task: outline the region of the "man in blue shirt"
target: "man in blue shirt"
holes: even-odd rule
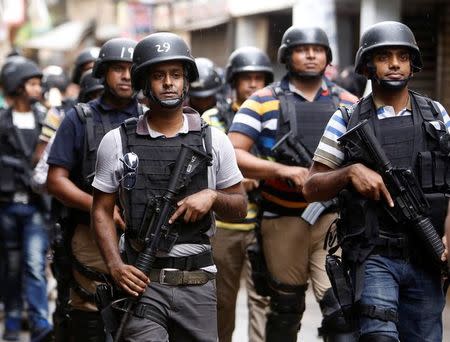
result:
[[[70,297],[71,335],[78,341],[103,341],[105,337],[101,318],[94,301],[95,286],[107,278],[107,270],[99,252],[94,238],[89,228],[90,222],[89,214],[92,203],[91,187],[95,166],[97,148],[103,136],[111,129],[117,127],[127,118],[139,116],[139,106],[133,95],[131,84],[130,71],[133,53],[136,42],[128,39],[115,38],[108,41],[102,46],[99,57],[95,63],[93,71],[94,77],[102,79],[105,91],[102,97],[85,104],[79,104],[72,110],[67,113],[57,132],[48,160],[49,168],[47,183],[49,192],[67,207],[69,212],[65,221],[64,231],[67,236],[66,244],[73,261],[72,276],[74,280]],[[124,224],[117,206],[114,218],[117,227],[123,229]]]

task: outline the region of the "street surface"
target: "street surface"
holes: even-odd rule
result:
[[[312,290],[308,290],[306,298],[306,309],[303,317],[301,330],[298,336],[298,342],[313,342],[322,341],[317,334],[317,329],[320,325],[321,321],[321,314],[319,306],[315,300]],[[237,312],[236,315],[236,327],[233,336],[233,342],[248,342],[248,337],[247,327],[248,323],[248,313],[246,303],[246,293],[242,286],[238,296]],[[443,316],[444,326],[444,332],[443,341],[450,341],[450,291],[448,291],[446,304],[447,302],[448,304],[444,310]]]
[[[313,295],[312,290],[308,290],[306,298],[306,309],[302,321],[302,327],[298,337],[298,342],[317,342],[322,340],[317,337],[317,328],[319,327],[321,320],[321,316],[320,309]],[[236,320],[236,327],[233,336],[233,342],[247,342],[248,340],[247,326],[248,322],[248,313],[246,305],[246,291],[241,287],[238,297]],[[450,305],[447,305],[444,311],[443,317],[444,323],[444,336],[443,341],[450,341]],[[29,342],[29,332],[22,332],[20,342]],[[3,334],[3,320],[0,323],[0,334]],[[450,291],[447,296],[447,303],[450,303]]]

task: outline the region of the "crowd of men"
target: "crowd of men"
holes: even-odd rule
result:
[[[25,309],[32,341],[231,341],[235,323],[236,297],[242,283],[248,292],[249,323],[248,334],[250,342],[296,341],[305,307],[305,293],[310,284],[323,316],[318,334],[327,342],[442,341],[442,316],[448,279],[446,229],[450,237],[450,220],[447,216],[450,187],[450,117],[441,104],[408,88],[408,81],[423,68],[420,50],[410,29],[400,22],[380,22],[363,33],[353,69],[345,69],[335,83],[324,75],[333,58],[327,35],[321,28],[290,27],[284,34],[278,52],[278,62],[286,66],[286,74],[277,82],[268,55],[252,45],[235,49],[222,70],[207,58],[194,58],[187,43],[177,34],[163,32],[151,34],[138,42],[123,38],[110,39],[100,47],[82,50],[75,62],[71,81],[57,65],[41,69],[31,60],[16,54],[8,56],[1,70],[0,79],[5,103],[0,112],[0,293],[4,306],[4,340],[19,341]],[[50,321],[46,282],[50,271],[57,280],[57,307]],[[364,98],[365,79],[371,80],[372,91]],[[48,266],[47,253],[53,254]]]

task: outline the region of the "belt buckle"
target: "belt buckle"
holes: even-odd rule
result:
[[[174,284],[167,283],[165,280],[166,276],[166,272],[169,272],[178,271],[178,269],[172,268],[164,268],[160,270],[159,281],[160,284],[165,285],[172,285]]]

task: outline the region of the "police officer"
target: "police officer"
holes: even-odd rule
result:
[[[442,341],[442,314],[444,299],[439,266],[434,267],[433,260],[427,252],[425,241],[414,234],[415,228],[412,223],[396,223],[397,215],[391,216],[387,213],[403,205],[395,199],[398,194],[390,193],[380,174],[369,167],[358,162],[352,154],[345,154],[337,139],[365,119],[393,167],[412,170],[432,209],[425,214],[434,224],[433,233],[442,235],[447,202],[445,194],[449,187],[442,179],[438,165],[448,165],[448,129],[450,122],[448,114],[440,104],[408,89],[408,81],[423,68],[420,52],[412,32],[407,26],[399,22],[387,21],[373,25],[362,35],[355,62],[355,70],[372,81],[373,92],[348,110],[336,111],[330,120],[316,152],[309,179],[304,188],[305,197],[310,200],[324,200],[334,196],[344,189],[353,189],[341,193],[342,209],[338,233],[341,237],[343,260],[350,268],[353,280],[361,336],[359,341]],[[441,257],[445,260],[446,250]]]
[[[95,46],[93,47],[88,47],[82,50],[77,56],[74,63],[74,67],[72,73],[72,82],[76,84],[80,84],[81,77],[85,71],[92,69],[96,60],[99,56],[100,48]]]
[[[89,71],[84,72],[80,80],[80,91],[78,99],[78,102],[86,103],[96,98],[100,97],[103,93],[104,89],[104,85],[102,83],[100,79],[93,77],[91,70],[87,70]]]
[[[333,59],[327,36],[322,29],[290,27],[284,34],[278,53],[278,61],[286,65],[287,73],[281,81],[257,91],[244,102],[235,116],[228,135],[235,148],[239,167],[246,177],[264,180],[261,189],[264,216],[261,226],[263,248],[269,273],[271,293],[270,306],[266,327],[266,341],[295,341],[305,307],[305,294],[308,279],[311,279],[313,290],[317,300],[324,306],[322,300],[327,290],[331,290],[324,266],[326,253],[322,247],[327,230],[336,217],[333,208],[326,204],[317,203],[306,211],[307,204],[301,192],[308,170],[310,160],[328,120],[339,104],[352,104],[356,98],[324,77],[325,68]],[[256,144],[261,158],[253,156],[249,151]],[[329,329],[324,319],[322,333],[327,335]],[[323,313],[329,310],[323,307]]]
[[[107,269],[101,257],[93,235],[89,227],[90,223],[89,213],[92,205],[91,186],[95,165],[97,148],[102,138],[109,130],[120,125],[125,119],[139,115],[138,103],[133,96],[130,73],[132,58],[136,42],[129,39],[116,38],[108,41],[103,45],[94,66],[93,75],[103,81],[104,93],[101,98],[85,104],[79,104],[66,114],[58,130],[47,161],[50,166],[47,181],[48,191],[69,209],[68,216],[63,218],[62,224],[65,236],[67,249],[72,262],[72,286],[70,297],[71,313],[70,311],[71,333],[76,341],[104,341],[104,335],[102,321],[94,301],[94,294],[97,283],[107,281]],[[114,219],[118,228],[124,228],[124,223],[116,206]]]
[[[216,70],[216,67],[210,59],[200,57],[195,59],[195,61],[199,75],[199,77],[190,84],[188,105],[201,114],[202,114],[207,110],[212,108],[216,105],[217,99],[217,93],[221,90],[222,82],[220,77]]]
[[[189,84],[198,77],[196,65],[187,45],[180,37],[171,33],[163,32],[149,35],[138,43],[134,53],[132,79],[135,90],[142,90],[151,108],[138,120],[129,120],[119,129],[114,130],[106,135],[100,145],[94,184],[94,199],[92,217],[98,243],[113,278],[126,293],[135,297],[141,295],[122,336],[128,341],[179,341],[217,341],[215,269],[212,258],[209,238],[213,233],[212,209],[222,219],[243,219],[246,211],[246,201],[241,182],[242,176],[237,166],[233,149],[225,134],[203,124],[198,113],[187,107],[183,108],[182,103],[188,92]],[[143,252],[143,240],[149,227],[141,224],[144,217],[151,213],[167,193],[169,179],[179,176],[182,180],[185,174],[172,174],[173,165],[179,157],[181,143],[212,158],[210,167],[207,163],[200,164],[188,182],[176,196],[173,209],[165,222],[171,226],[170,231],[162,238],[165,246],[161,246],[151,271],[146,275],[134,265],[138,254]],[[122,260],[118,249],[116,232],[113,223],[114,205],[119,188],[126,219],[125,248],[127,260]],[[134,188],[127,178],[136,174]]]
[[[43,117],[43,113],[36,110],[33,104],[40,99],[42,72],[33,61],[21,57],[6,64],[2,71],[2,82],[4,91],[11,100],[11,107],[0,112],[0,140],[2,148],[0,154],[0,240],[6,261],[5,312],[5,324],[3,340],[18,340],[21,328],[22,300],[23,294],[28,306],[28,314],[32,341],[42,341],[51,335],[52,327],[48,320],[48,309],[45,270],[46,260],[45,256],[48,249],[48,236],[44,224],[40,198],[32,193],[30,186],[30,179],[32,164],[32,156],[37,143]]]
[[[231,223],[217,220],[216,224],[218,229],[212,241],[214,260],[218,268],[217,280],[218,306],[218,323],[219,341],[224,342],[231,340],[235,324],[235,313],[236,301],[242,272],[245,272],[246,289],[248,294],[249,318],[249,341],[264,341],[265,321],[266,312],[268,308],[268,299],[256,294],[251,275],[251,269],[246,250],[251,244],[255,243],[255,229],[259,223],[260,217],[257,203],[258,195],[257,190],[258,182],[251,179],[244,179],[243,184],[249,198],[249,203],[246,217],[244,221]],[[201,117],[209,124],[227,132],[235,114],[244,101],[255,91],[262,88],[273,81],[273,72],[270,60],[263,51],[255,47],[246,46],[235,50],[229,57],[226,69],[226,81],[233,91],[233,100],[231,104],[220,104],[204,113]]]

